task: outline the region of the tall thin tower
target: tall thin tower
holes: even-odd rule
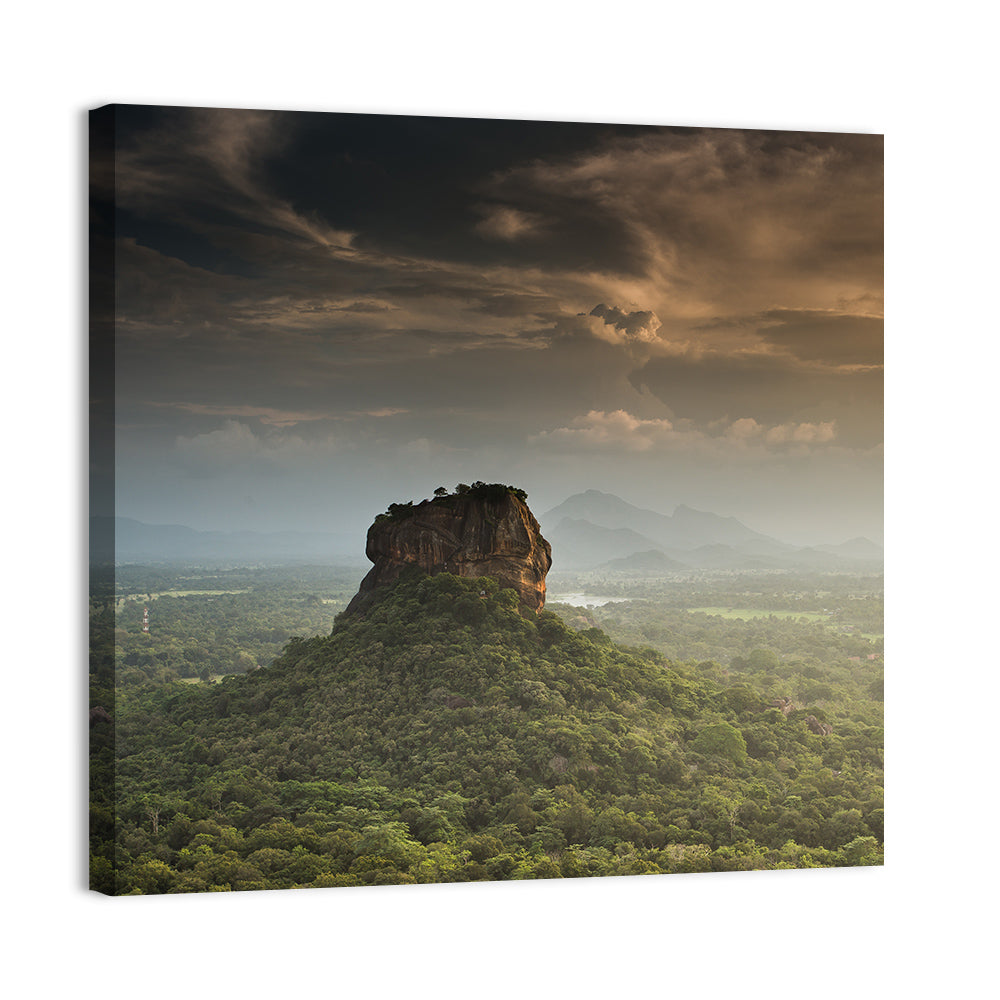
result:
[[[143,614],[143,620],[142,631],[145,633],[149,633],[149,611],[148,607],[144,607]]]

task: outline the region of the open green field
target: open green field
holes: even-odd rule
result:
[[[729,619],[749,620],[773,616],[777,618],[796,619],[818,622],[827,621],[830,615],[822,613],[813,613],[778,610],[726,608],[722,607],[699,607],[699,608],[684,609],[691,613],[702,613],[718,616]]]
[[[161,597],[177,597],[200,596],[210,597],[226,595],[250,593],[251,588],[243,588],[241,589],[215,590],[173,590],[158,592],[153,592],[142,596],[143,600],[154,600]],[[115,602],[118,608],[124,607],[127,602],[142,603],[139,595],[134,595],[127,598],[120,598]]]
[[[172,590],[151,594],[152,598],[163,597],[207,596],[218,596],[223,595],[249,593],[252,588],[245,588],[241,589],[219,590],[202,590],[198,589],[190,590]]]

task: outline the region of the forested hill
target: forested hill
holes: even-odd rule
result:
[[[271,667],[213,684],[173,685],[121,695],[117,705],[117,818],[110,803],[95,805],[94,887],[106,892],[148,893],[881,864],[882,827],[880,711],[873,704],[831,728],[819,708],[769,704],[738,678],[726,688],[707,680],[696,666],[668,662],[653,650],[618,647],[596,628],[574,633],[554,613],[519,615],[516,594],[488,578],[473,580],[406,572],[364,616],[340,616],[330,636],[292,641]]]

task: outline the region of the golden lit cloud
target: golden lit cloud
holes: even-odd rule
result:
[[[813,423],[791,423],[769,426],[761,424],[752,418],[742,418],[708,428],[699,428],[688,422],[677,424],[667,419],[646,419],[637,417],[623,410],[611,412],[591,411],[575,418],[566,426],[542,432],[532,437],[532,443],[557,450],[568,450],[644,452],[701,452],[714,455],[744,450],[750,447],[781,451],[786,446],[821,446],[833,442],[836,436],[835,422]]]

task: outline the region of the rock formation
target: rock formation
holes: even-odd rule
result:
[[[416,565],[429,574],[446,572],[463,577],[493,577],[504,587],[516,590],[522,604],[537,612],[543,607],[545,598],[545,577],[551,565],[551,545],[541,536],[539,525],[529,509],[520,490],[496,484],[475,483],[472,487],[460,486],[454,495],[439,489],[437,497],[417,504],[392,504],[388,512],[376,518],[367,535],[366,555],[374,564],[347,608],[348,613],[364,611],[373,601],[375,589],[394,582],[406,566]]]
[[[806,717],[805,721],[808,728],[815,734],[824,736],[832,734],[834,728],[829,723],[822,722],[811,714]]]
[[[92,727],[96,724],[101,723],[110,723],[112,720],[110,715],[103,706],[95,706],[89,710],[89,726]]]

